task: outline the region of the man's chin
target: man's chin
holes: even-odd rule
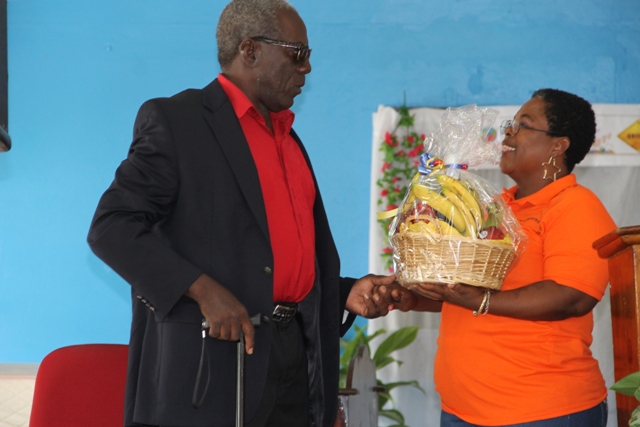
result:
[[[294,102],[293,98],[289,99],[291,100],[282,100],[282,102],[275,104],[271,106],[270,111],[274,112],[278,112],[290,109],[293,106]]]

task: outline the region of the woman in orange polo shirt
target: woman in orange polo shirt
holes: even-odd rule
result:
[[[585,156],[594,142],[596,126],[594,113],[589,102],[575,95],[560,90],[544,89],[537,91],[520,109],[513,120],[504,121],[501,129],[505,135],[500,169],[517,183],[503,193],[503,198],[512,209],[529,238],[526,250],[507,275],[500,292],[490,293],[481,316],[474,316],[472,311],[478,311],[487,291],[482,288],[460,284],[449,285],[419,284],[417,291],[433,299],[417,296],[397,305],[401,310],[442,311],[442,317],[435,363],[435,383],[442,402],[441,427],[466,426],[605,427],[607,423],[607,389],[598,365],[591,352],[593,321],[592,310],[603,295],[608,282],[608,265],[592,248],[591,243],[617,227],[595,194],[577,183],[572,170]]]

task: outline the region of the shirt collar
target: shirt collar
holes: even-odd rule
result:
[[[574,174],[569,174],[547,185],[540,190],[526,197],[516,200],[515,196],[517,189],[517,185],[507,189],[503,189],[506,203],[515,204],[522,206],[527,204],[534,205],[540,205],[548,203],[553,198],[564,190],[577,184],[576,178]]]
[[[255,107],[243,91],[221,73],[220,72],[218,79],[221,86],[231,103],[235,113],[238,118],[242,118],[244,115],[248,114],[261,124],[265,125],[264,119],[259,113]],[[278,122],[283,126],[286,133],[289,133],[296,115],[289,109],[278,112],[270,112],[272,122]]]

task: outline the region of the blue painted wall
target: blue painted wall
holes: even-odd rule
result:
[[[170,95],[187,87],[202,87],[217,75],[215,24],[225,1],[183,0],[120,0],[100,1],[8,0],[9,132],[15,144],[11,152],[0,154],[0,362],[39,362],[49,351],[64,345],[91,342],[127,342],[130,315],[129,286],[91,253],[84,239],[99,196],[109,184],[130,143],[133,120],[140,104],[150,97]],[[314,1],[292,0],[308,26],[313,69],[304,92],[295,102],[296,128],[310,151],[342,259],[344,275],[359,276],[367,274],[371,116],[379,104],[401,105],[404,91],[409,106],[457,106],[467,104],[522,104],[537,87],[556,87],[577,93],[596,103],[640,103],[640,2],[636,0],[578,0],[525,2],[509,0],[334,0]]]

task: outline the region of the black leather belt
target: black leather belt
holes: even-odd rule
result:
[[[288,323],[294,318],[298,311],[298,303],[276,303],[274,306],[273,315],[272,319],[277,322],[282,323]]]

